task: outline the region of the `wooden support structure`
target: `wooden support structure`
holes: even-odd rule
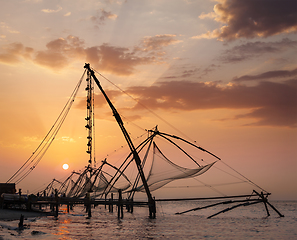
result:
[[[253,190],[253,192],[257,194],[262,200],[264,203],[267,209],[266,203],[267,204],[281,217],[284,217],[284,215],[279,212],[272,204],[268,202],[267,197],[266,195],[265,197],[262,191],[260,195],[257,191]],[[268,216],[270,216],[269,212],[268,212]],[[266,210],[268,211],[268,209]]]
[[[126,207],[128,212],[133,213],[134,206],[147,206],[149,202],[135,201],[133,199],[123,199],[122,194],[122,190],[117,191],[119,195],[118,199],[114,199],[113,193],[108,201],[105,199],[92,200],[88,193],[85,198],[65,198],[67,197],[59,198],[56,194],[55,198],[42,197],[35,200],[30,200],[30,204],[26,203],[27,210],[34,211],[38,211],[42,210],[42,206],[46,209],[49,204],[52,214],[56,217],[58,217],[60,205],[66,205],[68,214],[70,208],[71,210],[73,205],[84,205],[86,208],[87,217],[90,218],[92,217],[91,206],[94,205],[108,205],[109,212],[113,213],[113,205],[117,205],[117,215],[118,219],[122,219],[124,217],[123,208],[124,204]],[[211,218],[223,213],[227,212],[239,207],[253,205],[259,203],[263,203],[265,207],[268,216],[271,216],[267,207],[271,207],[280,217],[284,217],[272,204],[268,202],[267,197],[271,194],[261,192],[253,191],[253,193],[249,195],[226,196],[221,197],[203,198],[195,198],[173,199],[161,199],[153,200],[158,201],[172,201],[207,200],[218,200],[227,199],[229,200],[221,201],[217,202],[203,206],[198,207],[181,212],[177,212],[176,214],[182,214],[190,212],[209,208],[221,205],[236,204],[232,206],[224,209],[208,217]],[[16,201],[12,201],[8,203],[4,201],[4,205],[5,204],[12,207],[20,205],[24,205],[25,202],[20,202],[20,200]],[[151,211],[152,215],[155,210]],[[150,218],[154,218],[153,214]]]
[[[195,211],[212,207],[219,205],[222,205],[236,203],[241,203],[222,210],[208,217],[209,218],[211,218],[218,215],[242,206],[247,206],[252,205],[263,202],[267,213],[267,216],[271,216],[270,215],[267,205],[269,205],[280,217],[284,217],[275,207],[268,202],[267,197],[271,194],[269,193],[264,194],[263,192],[259,193],[253,189],[253,193],[251,195],[247,195],[227,196],[223,197],[203,198],[182,199],[178,199],[181,200],[214,200],[232,198],[241,198],[245,197],[247,199],[239,200],[230,200],[216,203],[204,206],[191,209],[182,212],[178,212],[175,214],[183,214],[188,212]],[[165,198],[164,200],[161,199],[156,201],[165,201]],[[166,199],[166,201],[170,200],[174,200],[172,199]]]
[[[263,192],[261,192],[261,197],[263,200],[264,205],[267,213],[268,218],[270,215],[267,205],[267,197],[264,196]]]
[[[241,206],[246,206],[256,204],[262,201],[256,201],[252,202],[246,201],[247,202],[243,203],[233,206],[229,208],[227,208],[212,215],[208,217],[207,218],[209,219],[222,213],[225,213],[226,212],[234,209]]]
[[[96,76],[95,77],[94,71],[90,68],[90,64],[86,63],[84,67],[88,72],[94,80],[98,87],[102,93],[112,111],[113,115],[119,126],[131,151],[133,158],[135,162],[141,179],[148,199],[149,215],[150,218],[155,218],[156,216],[156,210],[155,201],[152,196],[148,185],[142,168],[141,160],[135,147],[130,137],[130,136],[124,126],[124,124],[121,117],[105,92]]]

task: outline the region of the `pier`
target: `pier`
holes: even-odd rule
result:
[[[92,208],[95,208],[100,205],[108,209],[109,212],[114,212],[114,208],[116,207],[118,215],[118,219],[123,219],[124,215],[124,207],[128,212],[133,213],[134,207],[147,206],[149,202],[145,201],[133,201],[133,199],[123,199],[122,196],[121,191],[119,191],[118,199],[114,199],[112,193],[110,198],[100,199],[90,199],[87,195],[85,198],[65,197],[41,197],[31,198],[30,196],[27,198],[15,196],[15,198],[5,198],[1,198],[0,207],[3,209],[19,209],[27,211],[32,211],[45,212],[58,217],[60,209],[65,205],[68,213],[70,212],[72,208],[78,205],[84,206],[86,210],[86,216],[91,219],[92,215]]]
[[[26,199],[22,198],[10,199],[1,198],[1,208],[20,209],[28,211],[34,211],[45,212],[58,218],[59,210],[65,205],[68,213],[75,206],[79,205],[84,206],[87,218],[92,218],[92,208],[95,208],[100,205],[107,209],[107,205],[110,213],[114,213],[114,206],[117,210],[117,219],[124,219],[124,207],[128,213],[133,213],[135,207],[139,207],[148,206],[150,211],[149,217],[152,218],[151,213],[151,207],[147,201],[135,201],[132,199],[123,199],[121,189],[118,192],[118,198],[114,198],[114,194],[110,193],[110,198],[100,199],[91,199],[89,193],[86,194],[85,198],[65,197],[58,197],[57,195],[54,197],[38,197],[35,199],[30,198]],[[277,213],[280,217],[284,217],[272,204],[268,202],[267,198],[271,193],[263,194],[263,192],[259,193],[254,190],[252,194],[248,195],[225,196],[221,197],[198,198],[160,199],[154,199],[155,202],[182,201],[204,201],[208,200],[211,203],[204,206],[191,209],[182,212],[178,212],[175,214],[182,214],[193,211],[209,208],[220,205],[234,205],[207,217],[211,218],[222,213],[224,213],[236,208],[260,203],[264,204],[268,216],[270,216],[268,206]],[[153,211],[156,212],[155,205]]]

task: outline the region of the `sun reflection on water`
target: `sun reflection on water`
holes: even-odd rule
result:
[[[69,218],[65,218],[67,219],[59,220],[58,218],[57,223],[57,228],[55,233],[52,233],[53,235],[60,236],[59,239],[71,239],[71,237],[66,236],[70,234],[69,227],[70,223],[71,225],[72,220]],[[67,213],[67,208],[61,208],[59,209],[62,214],[65,213]]]

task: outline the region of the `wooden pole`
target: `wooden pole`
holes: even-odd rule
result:
[[[130,136],[124,126],[124,124],[121,118],[121,117],[112,103],[102,87],[99,81],[95,75],[93,70],[91,70],[90,66],[91,65],[86,63],[84,67],[85,68],[86,68],[93,78],[98,87],[104,96],[113,113],[113,115],[119,126],[121,130],[133,155],[134,160],[138,169],[139,174],[141,179],[148,198],[149,213],[149,217],[151,218],[155,218],[156,216],[156,210],[155,201],[152,196],[148,185],[142,168],[141,161],[141,160],[135,147],[130,137]]]
[[[55,212],[55,217],[58,217],[59,209],[59,205],[60,204],[56,203]]]
[[[265,203],[269,205],[280,217],[284,217],[284,215],[279,212],[273,205],[268,202],[267,197],[265,198],[263,199],[263,198],[264,194],[262,193],[263,194],[259,194],[257,191],[253,190],[253,192],[255,192],[258,196],[262,198]],[[267,199],[265,200],[264,199]]]
[[[109,212],[111,212],[112,214],[113,210],[113,204],[111,204],[113,203],[109,204]],[[113,193],[111,193],[111,197],[110,201],[113,202]]]
[[[123,219],[123,210],[122,195],[122,191],[120,188],[118,191],[119,195],[118,204],[118,219],[121,219],[119,218]]]
[[[267,213],[268,218],[270,215],[267,205],[267,197],[264,196],[263,192],[261,192],[261,196],[263,200],[264,205]]]
[[[55,217],[58,217],[59,207],[59,201],[58,192],[56,188],[55,190],[55,203],[56,201],[55,206]]]
[[[92,217],[91,210],[91,204],[89,204],[88,209],[88,218],[91,218]]]
[[[105,203],[107,199],[107,194],[105,192]],[[105,210],[106,208],[106,203],[105,205]]]
[[[21,214],[20,219],[18,226],[19,229],[23,229],[24,228],[23,223],[24,219],[24,215]]]
[[[127,201],[126,206],[127,212],[130,212],[130,205],[131,207],[130,200],[128,199],[126,199],[126,203]]]
[[[91,210],[91,205],[90,192],[88,192],[87,194],[86,192],[85,201],[86,211],[88,214],[88,218],[91,218],[92,217]]]

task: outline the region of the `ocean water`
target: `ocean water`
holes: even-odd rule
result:
[[[101,205],[92,210],[92,216],[89,220],[83,207],[77,206],[69,213],[60,213],[58,218],[51,217],[47,217],[28,219],[24,221],[25,229],[20,231],[16,229],[18,225],[18,221],[12,221],[0,222],[0,239],[107,239],[279,239],[297,239],[297,201],[277,201],[271,202],[285,217],[280,218],[271,208],[270,210],[271,216],[267,218],[265,209],[262,203],[250,206],[241,207],[209,219],[207,217],[227,207],[226,205],[210,209],[195,211],[180,215],[174,213],[179,212],[200,206],[209,204],[211,202],[157,202],[157,214],[156,219],[148,219],[148,209],[145,207],[135,207],[133,215],[124,211],[124,219],[117,220],[117,212],[115,208],[113,213],[111,213]]]

